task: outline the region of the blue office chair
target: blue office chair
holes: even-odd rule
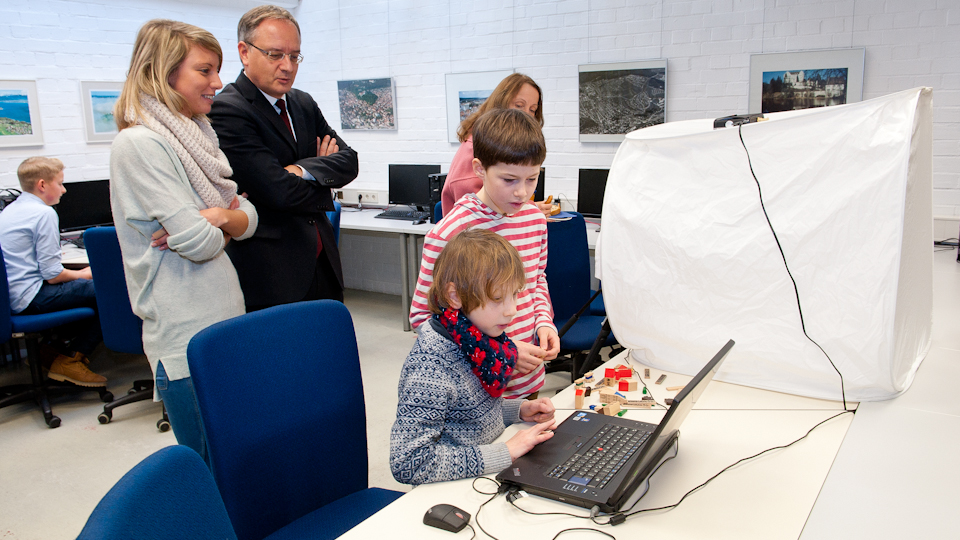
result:
[[[339,246],[340,228],[340,220],[342,208],[341,204],[335,200],[334,202],[335,210],[326,212],[328,219],[333,227],[336,241]]]
[[[433,223],[437,223],[441,220],[443,216],[442,207],[442,202],[437,202],[434,207],[433,214]]]
[[[617,343],[608,326],[604,330],[605,316],[589,314],[591,301],[595,301],[591,294],[589,252],[584,218],[580,213],[571,212],[573,217],[569,220],[548,222],[548,260],[545,272],[554,312],[554,322],[560,332],[561,356],[547,366],[548,371],[571,371],[571,380],[575,380],[592,367],[584,361],[589,357],[585,351],[592,351],[596,345],[595,356],[599,356],[599,348],[606,346],[612,346]],[[598,336],[603,336],[597,344]]]
[[[142,320],[133,313],[126,285],[121,252],[115,226],[90,228],[85,231],[83,237],[96,288],[97,306],[102,328],[104,344],[113,351],[130,354],[143,355],[142,334]],[[102,413],[98,414],[98,421],[102,424],[108,424],[112,419],[114,409],[127,404],[153,399],[154,379],[135,380],[132,388],[127,394],[105,405]],[[161,404],[162,417],[156,424],[161,433],[170,430],[169,419]]]
[[[398,492],[368,487],[368,461],[364,397],[356,339],[350,314],[341,302],[324,300],[283,305],[253,312],[211,326],[194,335],[187,349],[188,362],[206,436],[210,465],[239,540],[294,538],[334,539],[402,495]],[[290,390],[295,389],[297,400],[290,401]]]
[[[102,499],[88,519],[77,540],[193,540],[198,539],[237,540],[216,484],[202,459],[196,452],[185,446],[171,446],[162,449],[146,458],[123,476]]]
[[[0,387],[0,408],[35,399],[43,413],[46,424],[51,428],[59,427],[61,419],[53,414],[49,401],[49,396],[91,391],[97,391],[104,402],[112,401],[113,395],[103,387],[86,387],[65,383],[58,383],[44,379],[41,369],[41,361],[38,354],[40,341],[43,333],[67,324],[95,316],[94,309],[86,307],[69,309],[45,314],[25,315],[15,315],[11,313],[7,275],[1,248],[0,251],[0,344],[13,339],[23,338],[26,342],[27,356],[30,365],[31,383]],[[14,342],[13,348],[20,347]]]

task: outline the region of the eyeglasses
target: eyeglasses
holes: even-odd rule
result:
[[[284,53],[264,50],[248,42],[244,42],[262,53],[272,62],[277,62],[282,61],[283,57],[285,56],[289,57],[290,61],[295,64],[301,64],[304,58],[302,54],[296,53]]]

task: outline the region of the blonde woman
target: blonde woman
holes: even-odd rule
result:
[[[259,219],[253,206],[237,193],[236,183],[228,179],[233,173],[207,118],[216,90],[223,87],[218,76],[223,54],[215,37],[201,28],[175,21],[151,20],[138,33],[127,78],[114,112],[119,131],[111,151],[111,202],[121,248],[128,291],[134,312],[143,319],[143,346],[155,375],[157,396],[164,401],[177,441],[194,449],[206,459],[206,447],[186,357],[189,338],[207,326],[245,313],[244,302],[236,272],[223,248],[229,240],[240,241],[254,234]]]
[[[441,195],[442,209],[444,217],[448,214],[458,200],[465,194],[478,192],[483,185],[483,181],[474,173],[473,162],[474,157],[472,135],[473,126],[484,113],[494,109],[518,109],[532,116],[542,128],[544,124],[542,106],[542,91],[533,79],[526,75],[518,73],[513,73],[502,80],[480,107],[460,124],[458,135],[461,144],[451,163]],[[549,211],[550,204],[540,206],[541,210]]]

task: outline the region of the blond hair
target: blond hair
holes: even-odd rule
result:
[[[457,132],[459,140],[463,143],[471,135],[474,125],[481,116],[492,109],[502,109],[511,108],[512,103],[524,84],[528,84],[538,92],[538,102],[534,117],[542,128],[544,122],[542,108],[542,90],[529,76],[519,73],[513,73],[502,80],[490,95],[477,110],[461,123]]]
[[[211,33],[196,26],[181,22],[162,19],[154,19],[144,24],[138,32],[135,42],[129,70],[121,94],[114,107],[114,117],[119,130],[135,125],[136,119],[141,115],[140,94],[144,93],[153,97],[172,111],[181,112],[186,106],[186,99],[169,84],[169,77],[181,66],[192,46],[199,46],[216,54],[218,58],[217,71],[222,65],[222,51],[218,41]]]
[[[62,161],[56,158],[38,156],[28,158],[21,163],[18,168],[17,173],[21,189],[26,192],[33,192],[39,179],[43,179],[48,181],[64,170],[64,165]]]
[[[242,16],[239,22],[237,31],[238,41],[249,43],[255,38],[257,29],[262,22],[269,19],[282,20],[286,20],[292,23],[296,28],[300,36],[300,27],[296,20],[290,12],[283,8],[273,5],[261,5],[250,10]]]
[[[505,238],[487,229],[467,229],[457,234],[448,242],[435,261],[433,272],[433,281],[428,292],[428,306],[431,312],[440,313],[450,305],[451,300],[448,293],[448,284],[452,282],[464,313],[468,313],[485,305],[487,301],[501,294],[510,294],[523,288],[526,282],[523,264],[518,252]]]

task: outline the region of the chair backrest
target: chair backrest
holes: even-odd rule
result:
[[[567,221],[548,222],[548,260],[545,272],[553,308],[555,321],[565,321],[574,315],[591,297],[589,249],[584,218],[580,213],[570,212],[574,216]]]
[[[2,248],[0,248],[0,344],[5,343],[11,339],[12,335],[12,314],[10,305],[9,288],[6,270],[2,252]]]
[[[340,203],[335,200],[334,202],[335,210],[333,211],[325,212],[333,228],[337,244],[339,245],[340,229],[340,222],[342,207]]]
[[[77,540],[150,540],[237,539],[216,485],[202,458],[193,450],[185,446],[169,446],[149,456],[124,475],[110,490],[97,505],[80,534]]]
[[[433,223],[437,223],[441,220],[443,216],[442,207],[442,202],[437,202],[434,207],[433,214]]]
[[[240,540],[259,540],[308,513],[338,499],[368,487],[368,471],[365,408],[357,345],[352,319],[344,304],[329,299],[284,305],[250,313],[210,326],[193,337],[186,352],[207,441],[210,466]]]
[[[95,285],[98,311],[105,345],[116,352],[143,354],[142,337],[142,320],[133,313],[126,284],[121,252],[115,226],[89,228],[84,233],[84,242]]]

